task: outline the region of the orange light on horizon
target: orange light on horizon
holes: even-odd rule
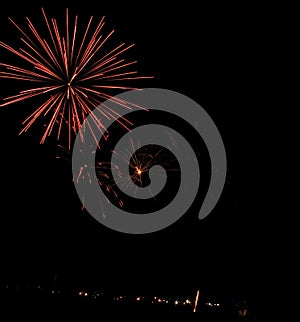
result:
[[[197,307],[199,296],[200,291],[198,289],[197,292],[195,300],[195,303],[193,311],[195,313],[197,309]]]

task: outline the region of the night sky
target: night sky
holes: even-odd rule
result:
[[[263,15],[257,8],[222,6],[207,7],[186,2],[180,6],[175,5],[164,8],[152,2],[142,2],[139,6],[124,3],[120,6],[113,2],[63,1],[23,1],[18,5],[10,3],[0,11],[0,40],[15,44],[18,33],[8,21],[8,15],[25,26],[25,16],[29,16],[34,21],[42,21],[40,6],[44,7],[49,16],[63,18],[67,5],[72,12],[87,19],[91,14],[98,18],[106,15],[106,25],[117,30],[114,39],[118,42],[136,43],[135,48],[130,52],[137,61],[140,74],[153,75],[154,79],[140,81],[138,86],[164,88],[184,94],[199,103],[210,115],[221,133],[227,153],[228,168],[226,184],[219,202],[211,214],[201,222],[197,218],[197,209],[193,208],[175,224],[161,231],[144,235],[132,235],[120,233],[103,226],[85,211],[80,210],[82,206],[72,182],[71,162],[55,156],[67,156],[50,137],[43,146],[38,143],[42,134],[40,125],[33,126],[25,135],[17,136],[22,127],[21,121],[32,111],[31,101],[0,108],[2,145],[1,154],[1,221],[0,230],[1,252],[1,283],[28,283],[36,281],[51,283],[56,275],[58,284],[72,287],[84,285],[94,287],[173,291],[204,289],[212,293],[248,295],[256,289],[256,282],[261,274],[263,225],[266,208],[264,202],[266,194],[265,163],[264,156],[267,144],[266,118],[268,109],[263,93],[267,70],[265,49],[268,41]],[[21,88],[21,83],[1,79],[0,100]],[[0,62],[10,62],[11,56],[1,47]]]

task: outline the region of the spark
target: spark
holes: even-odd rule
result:
[[[129,81],[151,78],[154,76],[140,76],[133,66],[138,62],[134,60],[126,61],[122,56],[135,45],[122,43],[111,48],[107,46],[115,30],[104,33],[105,15],[96,23],[93,16],[90,17],[84,29],[80,29],[79,18],[76,14],[74,21],[70,21],[68,7],[65,13],[65,25],[62,29],[55,18],[48,18],[44,9],[41,7],[43,19],[46,27],[46,35],[42,35],[27,16],[27,29],[25,30],[10,17],[9,20],[20,34],[21,47],[17,49],[4,42],[0,41],[0,46],[22,60],[22,66],[0,62],[0,78],[15,80],[28,84],[35,84],[30,88],[21,90],[16,94],[4,98],[0,107],[22,102],[29,99],[44,98],[34,108],[33,112],[23,121],[23,128],[19,134],[26,132],[39,119],[48,117],[44,132],[40,141],[41,145],[56,129],[56,139],[61,140],[66,127],[68,146],[70,150],[72,134],[77,133],[86,117],[93,114],[96,109],[102,117],[116,120],[127,129],[130,123],[126,118],[122,118],[117,111],[102,103],[109,99],[122,108],[131,109],[143,107],[118,99],[111,95],[107,91],[138,89],[137,87],[126,85]],[[103,134],[106,130],[102,124],[100,119],[94,115],[92,119],[96,126]]]
[[[140,168],[136,167],[136,172],[139,176],[140,175],[143,173],[143,170]]]

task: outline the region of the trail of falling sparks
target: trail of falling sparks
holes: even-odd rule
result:
[[[22,122],[24,126],[20,133],[26,132],[36,120],[42,117],[50,117],[40,143],[44,143],[47,137],[51,135],[55,127],[57,128],[56,139],[60,140],[64,125],[67,125],[68,148],[70,149],[72,133],[77,133],[86,117],[96,109],[104,118],[112,118],[116,120],[127,129],[130,124],[125,118],[119,118],[119,112],[103,104],[99,108],[100,104],[109,99],[121,107],[129,109],[138,108],[144,108],[116,98],[106,93],[107,90],[122,90],[139,89],[135,87],[126,86],[127,81],[154,77],[150,76],[139,76],[136,70],[128,70],[138,61],[130,61],[126,62],[122,55],[135,45],[122,43],[108,50],[103,49],[115,31],[113,30],[104,36],[103,29],[105,24],[103,16],[93,29],[94,18],[91,16],[82,35],[79,31],[77,14],[75,17],[72,29],[69,20],[68,7],[66,11],[64,33],[62,33],[55,18],[49,19],[42,7],[42,13],[49,37],[45,39],[38,31],[28,17],[26,17],[28,32],[21,28],[12,18],[8,19],[21,34],[20,39],[24,47],[16,49],[0,40],[0,46],[4,48],[22,60],[24,67],[4,63],[0,63],[0,78],[11,79],[36,84],[36,86],[26,90],[22,90],[17,94],[4,98],[1,107],[37,97],[44,96],[43,102]],[[100,119],[95,116],[92,121],[103,134],[105,130]],[[121,84],[125,81],[125,86]]]

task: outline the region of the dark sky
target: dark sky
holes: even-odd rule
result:
[[[62,17],[66,6],[85,18],[92,15],[99,17],[106,16],[106,23],[116,30],[116,38],[120,41],[137,44],[132,54],[137,59],[140,73],[156,76],[153,80],[140,82],[139,86],[171,89],[188,96],[197,102],[210,114],[220,131],[226,148],[228,163],[228,174],[223,194],[215,209],[205,220],[198,221],[196,209],[192,209],[179,221],[162,231],[145,235],[128,235],[111,230],[99,223],[83,210],[72,181],[71,163],[55,157],[61,153],[55,141],[50,139],[43,145],[39,144],[41,133],[37,127],[20,136],[21,122],[30,111],[30,102],[4,107],[0,109],[2,146],[1,161],[1,272],[0,280],[4,283],[14,283],[35,280],[50,281],[57,272],[60,283],[72,286],[85,284],[111,287],[173,290],[205,288],[213,292],[247,294],[257,287],[255,283],[261,274],[263,225],[266,208],[264,202],[267,193],[265,174],[268,170],[264,157],[267,146],[267,134],[266,121],[269,112],[265,97],[265,82],[268,72],[267,56],[264,50],[268,47],[269,32],[265,26],[263,12],[255,8],[247,7],[215,6],[211,8],[189,2],[164,8],[152,2],[144,2],[139,5],[125,4],[118,6],[115,2],[69,1],[40,1],[41,5],[36,5],[36,1],[22,1],[20,5],[9,3],[1,10],[0,23],[0,39],[14,44],[18,34],[7,21],[8,15],[21,23],[25,23],[25,15],[42,22],[41,8],[42,4],[50,16]],[[13,91],[9,81],[1,80],[1,100]],[[7,53],[1,48],[0,57],[1,62],[7,62]]]

